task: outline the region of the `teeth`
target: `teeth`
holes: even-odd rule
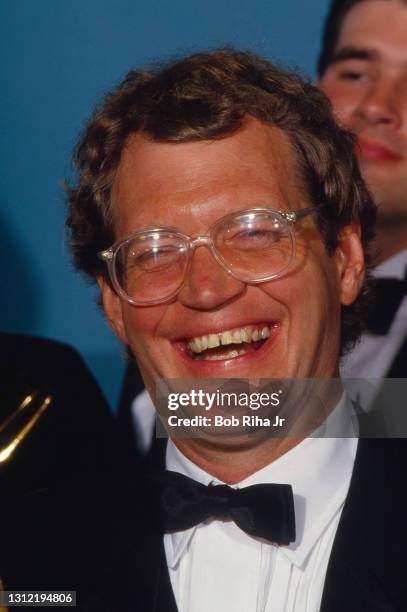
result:
[[[248,330],[244,329],[240,332],[241,334],[242,342],[246,342],[246,343],[250,342],[251,337],[251,333]]]
[[[242,343],[242,340],[240,330],[235,330],[237,331],[234,331],[232,336],[233,338],[233,343],[236,344]]]
[[[224,345],[232,344],[233,343],[232,336],[231,332],[227,331],[225,332],[223,332],[220,336],[221,340],[221,344]]]
[[[222,354],[213,355],[209,354],[204,357],[201,358],[204,360],[224,360],[233,358],[246,354],[246,351],[242,350],[231,350],[226,353]]]
[[[220,344],[219,336],[216,334],[210,334],[208,337],[208,348],[215,348],[219,346]]]
[[[219,347],[220,345],[225,346],[232,344],[238,344],[255,342],[269,338],[271,334],[270,327],[265,326],[261,328],[243,328],[231,331],[229,330],[216,334],[209,334],[191,339],[188,343],[188,347],[192,353],[200,353],[206,350]],[[238,356],[241,351],[232,350],[227,356],[221,355],[209,355],[205,358],[215,360],[224,359]],[[236,355],[230,355],[236,352]]]

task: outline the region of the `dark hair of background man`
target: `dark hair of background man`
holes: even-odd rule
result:
[[[344,19],[347,14],[353,6],[365,0],[332,0],[326,18],[322,38],[322,42],[317,64],[317,68],[318,76],[323,75],[325,71],[332,61],[337,43]],[[405,4],[405,0],[400,0]]]

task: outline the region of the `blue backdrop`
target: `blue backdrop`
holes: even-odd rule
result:
[[[130,68],[153,60],[227,44],[249,48],[312,76],[319,45],[322,23],[328,0],[289,0],[190,0],[2,0],[0,4],[0,47],[2,92],[0,106],[0,151],[2,170],[0,201],[2,292],[0,303],[1,328],[6,331],[34,334],[69,342],[79,350],[98,379],[112,406],[116,405],[124,364],[123,353],[104,321],[95,300],[96,292],[72,268],[64,234],[64,209],[63,182],[70,172],[70,153],[78,135],[100,95],[120,80]]]

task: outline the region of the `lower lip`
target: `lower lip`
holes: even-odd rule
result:
[[[378,145],[369,144],[359,140],[357,148],[357,153],[358,157],[362,160],[377,161],[386,161],[393,162],[400,161],[402,158],[388,149]]]
[[[179,354],[188,367],[192,372],[192,377],[217,377],[230,376],[233,370],[249,367],[258,360],[263,360],[266,352],[271,349],[275,342],[279,332],[280,326],[274,324],[271,328],[271,334],[257,350],[249,351],[243,355],[228,359],[217,360],[193,359],[184,344],[178,343],[175,346]]]

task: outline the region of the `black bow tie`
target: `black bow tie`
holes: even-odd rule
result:
[[[169,470],[154,475],[153,479],[160,506],[164,530],[168,533],[186,530],[211,518],[223,520],[233,520],[237,526],[248,534],[278,544],[286,545],[295,540],[295,519],[292,486],[285,484],[260,484],[241,489],[234,489],[226,485],[203,485],[181,474]]]
[[[407,280],[407,268],[404,279],[390,278],[381,278],[373,279],[373,283],[374,297],[368,311],[366,326],[371,333],[378,335],[385,335],[390,328],[399,307],[406,294]]]

